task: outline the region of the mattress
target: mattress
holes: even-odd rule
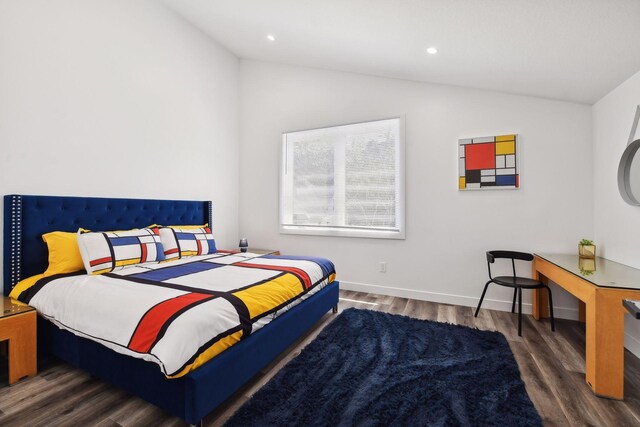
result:
[[[140,264],[115,272],[100,275],[70,274],[44,277],[19,295],[18,299],[36,308],[39,314],[61,328],[99,343],[117,352],[158,364],[162,372],[169,378],[176,378],[187,374],[222,352],[268,324],[279,315],[316,293],[335,279],[335,268],[331,262],[322,258],[266,255],[218,253],[181,259],[177,261]]]

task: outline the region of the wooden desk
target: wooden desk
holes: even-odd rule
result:
[[[533,265],[533,277],[546,283],[551,280],[575,296],[580,300],[580,317],[586,324],[586,381],[596,395],[616,399],[624,399],[624,316],[626,312],[622,302],[625,299],[640,299],[640,270],[601,258],[595,258],[596,269],[592,272],[581,270],[579,266],[579,259],[577,255],[544,254],[535,254]],[[539,290],[533,290],[533,302],[532,306],[533,316],[536,320],[548,316],[548,298],[546,293]]]

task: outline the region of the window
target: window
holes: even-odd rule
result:
[[[404,239],[404,152],[402,119],[394,118],[283,134],[280,192],[280,229],[281,233]]]

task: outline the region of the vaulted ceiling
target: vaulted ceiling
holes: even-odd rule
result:
[[[239,57],[244,58],[420,81],[487,89],[592,104],[640,69],[640,1],[634,0],[306,0],[164,0],[168,6]],[[438,48],[435,56],[425,53],[428,47]],[[268,40],[266,35],[272,35],[276,40]]]

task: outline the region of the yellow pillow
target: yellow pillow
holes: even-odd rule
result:
[[[49,266],[43,275],[48,276],[58,274],[71,273],[84,270],[84,264],[79,249],[77,239],[77,234],[72,232],[66,232],[57,231],[48,233],[41,236],[47,245],[49,254],[48,256]]]
[[[44,274],[38,274],[25,279],[20,281],[16,285],[12,290],[9,295],[10,298],[17,300],[21,293],[29,288],[34,285],[37,281],[45,276]]]
[[[203,225],[173,225],[165,226],[163,227],[175,228],[180,228],[190,230],[188,229],[193,229],[204,228],[208,227],[208,223],[207,223]],[[147,228],[160,228],[164,226],[156,224],[152,224]]]
[[[201,225],[171,225],[167,227],[174,228],[179,228],[189,230],[191,229],[206,228],[208,227],[208,222],[207,224]]]

